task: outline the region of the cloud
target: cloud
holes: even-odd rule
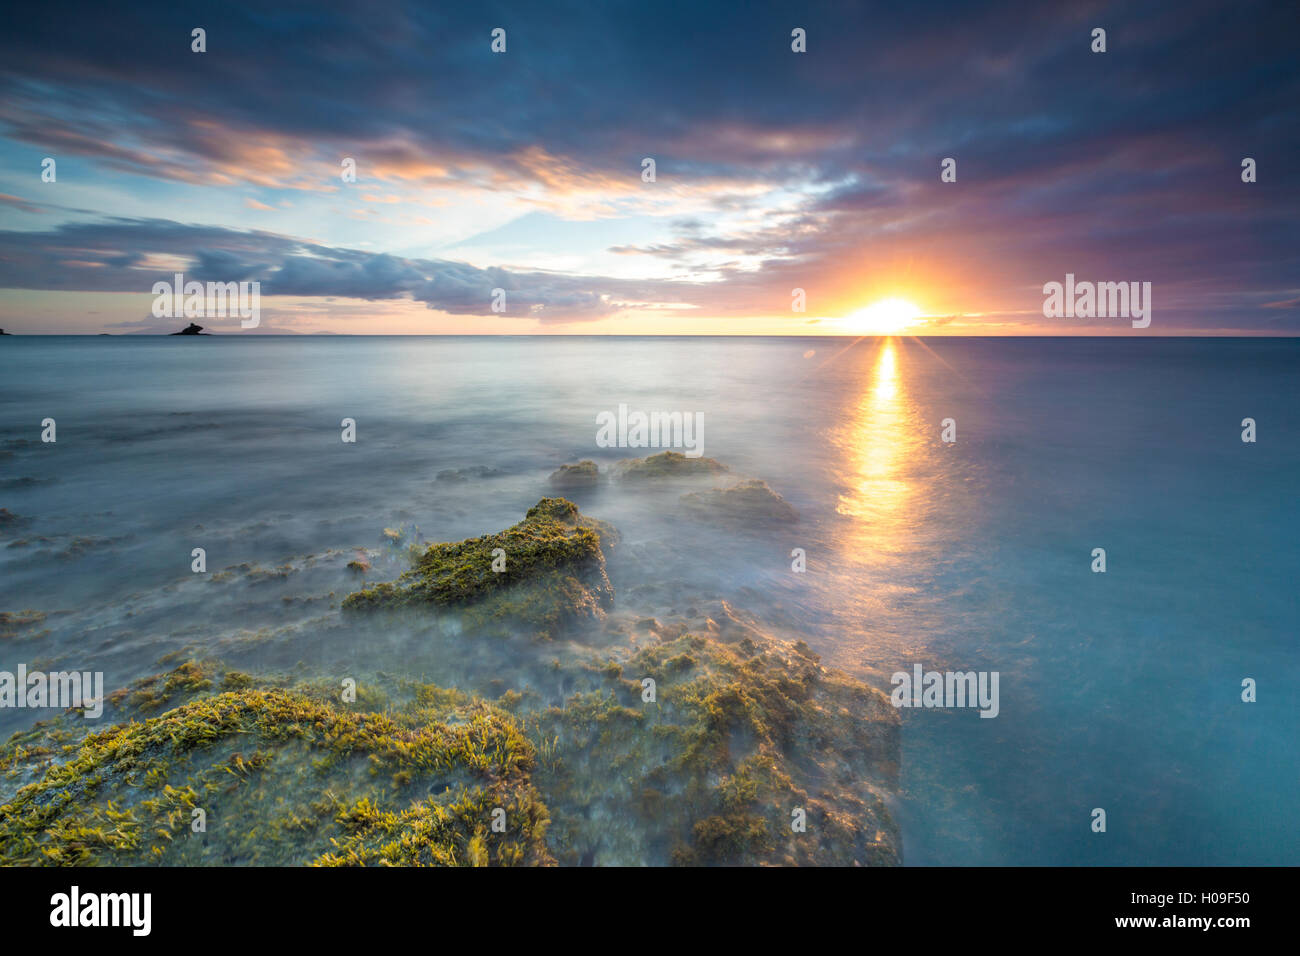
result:
[[[540,272],[482,268],[451,260],[410,258],[323,245],[261,231],[242,231],[156,220],[124,220],[68,224],[43,232],[0,231],[0,288],[41,290],[149,293],[155,281],[171,282],[176,271],[197,282],[259,281],[262,296],[346,298],[374,301],[409,298],[440,311],[465,315],[493,315],[493,289],[506,290],[506,316],[527,317],[547,322],[578,321],[613,315],[631,303],[680,301],[688,286]],[[170,261],[166,268],[153,263],[162,255]]]
[[[29,213],[37,214],[43,212],[42,207],[15,196],[0,193],[0,204],[8,205]]]
[[[144,209],[154,187],[210,189],[209,196],[292,189],[297,209],[342,193],[340,160],[357,159],[359,194],[331,216],[332,242],[143,218],[94,218],[45,231],[0,233],[0,284],[15,288],[139,291],[173,258],[203,277],[259,279],[266,294],[414,300],[461,314],[489,314],[491,288],[507,289],[509,313],[561,322],[608,316],[634,306],[688,307],[718,316],[787,314],[791,287],[802,287],[828,314],[893,283],[920,285],[944,313],[1029,313],[1044,281],[1072,273],[1154,281],[1160,308],[1188,323],[1294,321],[1288,308],[1258,309],[1260,301],[1290,302],[1300,265],[1300,181],[1287,173],[1300,141],[1293,115],[1300,89],[1293,48],[1300,17],[1296,4],[1155,3],[894,5],[887,11],[840,3],[797,10],[782,2],[659,4],[498,3],[488,17],[475,5],[323,2],[284,10],[245,0],[220,4],[144,0],[121,9],[56,1],[47,13],[14,16],[0,40],[0,134],[13,154],[78,158],[91,185],[112,179]],[[644,280],[510,267],[499,251],[470,263],[409,255],[430,246],[448,197],[597,224],[612,219],[651,221],[642,240],[623,232],[599,245]],[[243,203],[279,226],[289,200],[261,193]],[[1090,29],[1111,23],[1109,54],[1089,52]],[[500,21],[510,35],[507,54],[491,54],[488,33]],[[1243,155],[1259,160],[1260,182],[1242,185],[1237,171]],[[808,53],[790,52],[792,16],[808,31]],[[204,24],[209,52],[190,52],[189,29]],[[939,161],[957,158],[958,182],[939,182]],[[658,182],[641,183],[640,161],[655,158]],[[10,194],[0,201],[28,213],[42,208]]]

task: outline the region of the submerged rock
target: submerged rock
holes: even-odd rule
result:
[[[625,459],[613,464],[610,475],[616,479],[633,482],[660,479],[685,478],[723,474],[729,470],[727,466],[714,459],[702,457],[690,457],[678,452],[667,451],[641,459]]]
[[[884,694],[823,667],[804,644],[737,641],[734,645],[690,632],[642,649],[621,660],[591,661],[573,678],[580,690],[536,718],[542,740],[535,780],[551,813],[550,845],[559,863],[580,864],[579,848],[597,845],[596,864],[756,865],[760,864],[891,865],[901,862],[899,835],[882,797],[897,786],[899,717]],[[648,681],[653,681],[654,700],[647,700]],[[791,827],[799,819],[807,822],[803,831]]]
[[[564,464],[549,476],[548,480],[552,486],[560,490],[579,490],[591,488],[597,485],[601,478],[598,467],[594,461],[584,460],[574,464]]]
[[[697,517],[704,519],[746,524],[783,523],[796,521],[798,516],[795,509],[763,481],[756,479],[742,481],[727,488],[683,495],[680,500],[685,509]]]
[[[560,655],[492,703],[463,692],[385,675],[358,676],[355,703],[340,702],[335,678],[312,682],[263,679],[194,661],[107,696],[104,723],[69,712],[14,735],[0,749],[0,865],[453,865],[462,864],[669,865],[891,865],[900,862],[898,834],[883,799],[898,784],[898,715],[884,694],[823,667],[805,644],[764,640],[727,643],[691,633],[610,657]],[[548,674],[572,690],[550,705],[537,695]],[[505,814],[505,832],[492,828],[499,807]],[[207,830],[191,828],[200,809]]]
[[[0,612],[0,639],[9,640],[20,636],[27,637],[42,637],[48,634],[48,630],[42,630],[36,633],[30,633],[32,629],[44,622],[46,618],[46,613],[33,609],[26,609],[21,611],[5,612]]]
[[[670,608],[615,608],[603,558],[618,534],[562,498],[547,498],[512,527],[493,535],[427,547],[399,579],[347,597],[348,609],[405,609],[383,619],[422,644],[418,682],[385,674],[355,674],[355,702],[339,701],[339,673],[252,676],[194,661],[109,695],[100,722],[70,712],[18,733],[0,748],[0,864],[239,864],[889,865],[901,862],[900,837],[885,805],[899,773],[899,716],[884,693],[823,665],[806,643],[766,634],[760,621],[724,601],[674,594]],[[503,631],[570,640],[503,642],[483,639]],[[357,629],[334,629],[352,659]],[[456,610],[455,627],[426,613],[432,607]],[[506,833],[491,828],[496,808],[506,810]],[[190,828],[196,808],[206,814],[206,832]],[[491,570],[497,547],[506,553],[505,571]],[[322,623],[322,642],[337,624]]]
[[[349,595],[343,602],[344,609],[358,610],[427,604],[470,609],[469,623],[480,626],[494,624],[499,631],[524,628],[540,639],[549,639],[574,621],[600,618],[612,603],[613,591],[606,573],[602,540],[611,546],[618,538],[611,526],[580,514],[576,505],[564,498],[545,498],[528,511],[523,521],[499,533],[454,543],[433,544],[415,558],[415,566],[392,583],[384,583]]]
[[[503,471],[485,466],[474,466],[466,469],[448,469],[439,471],[435,477],[435,481],[442,483],[463,484],[475,479],[482,479],[500,477],[506,475]]]

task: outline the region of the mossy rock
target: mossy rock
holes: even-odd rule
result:
[[[561,491],[583,490],[592,488],[598,485],[601,479],[599,469],[595,462],[590,460],[584,460],[574,464],[564,464],[549,476],[548,480],[551,485]]]
[[[724,489],[715,489],[683,495],[680,500],[684,508],[696,518],[738,524],[767,524],[795,522],[798,518],[796,510],[780,495],[774,491],[763,480],[751,479],[739,482]]]
[[[398,701],[382,690],[370,691],[387,708],[382,712],[329,699],[323,688],[258,686],[245,674],[216,675],[191,664],[111,696],[110,702],[120,723],[94,732],[80,716],[63,716],[13,736],[0,750],[0,865],[297,865],[431,865],[544,864],[552,862],[544,837],[549,816],[530,780],[535,751],[512,716],[479,700],[431,686],[397,682]],[[151,702],[159,695],[177,705],[154,717],[139,709],[141,696]],[[504,811],[505,832],[493,829]],[[201,809],[203,830],[194,829]]]
[[[666,451],[646,458],[619,460],[611,469],[612,476],[623,481],[636,482],[714,476],[728,472],[728,467],[714,459],[703,457],[690,457],[678,452]]]
[[[883,693],[823,666],[805,644],[743,641],[730,644],[693,633],[642,649],[623,661],[590,662],[582,691],[536,719],[542,754],[534,777],[550,808],[553,822],[548,841],[561,864],[578,864],[588,852],[597,863],[707,865],[897,865],[901,860],[899,833],[885,806],[884,795],[897,787],[899,748],[899,716]],[[655,681],[655,701],[642,698],[645,679]],[[797,809],[806,817],[806,831],[792,829]]]
[[[882,797],[897,786],[899,720],[886,695],[823,666],[805,644],[746,639],[730,642],[688,633],[609,658],[578,648],[553,658],[553,674],[572,688],[559,703],[547,706],[531,688],[539,672],[492,704],[462,692],[382,675],[358,680],[356,703],[342,703],[337,680],[275,682],[192,662],[108,695],[102,723],[67,714],[15,735],[0,748],[0,864],[377,865],[470,864],[890,865],[900,862],[899,839]],[[205,810],[206,831],[193,832],[194,809]],[[506,833],[491,828],[497,809],[505,813]],[[656,700],[643,700],[644,680],[655,681]],[[790,827],[796,809],[806,816],[805,832]]]
[[[602,542],[612,547],[619,537],[610,525],[581,515],[576,505],[564,498],[545,498],[528,511],[523,521],[501,532],[463,541],[431,545],[415,558],[415,566],[394,581],[348,595],[342,606],[351,611],[431,605],[465,609],[468,625],[503,630],[521,627],[540,639],[550,639],[574,622],[600,618],[613,602],[613,590],[606,573]]]

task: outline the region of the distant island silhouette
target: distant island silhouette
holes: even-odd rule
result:
[[[184,329],[174,333],[170,333],[170,335],[206,335],[210,333],[203,332],[203,327],[193,323],[191,323]]]

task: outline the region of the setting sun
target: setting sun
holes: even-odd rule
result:
[[[850,332],[866,335],[891,335],[896,334],[916,324],[922,313],[920,309],[911,302],[897,298],[889,298],[877,302],[865,308],[855,311],[844,318],[844,324]]]

